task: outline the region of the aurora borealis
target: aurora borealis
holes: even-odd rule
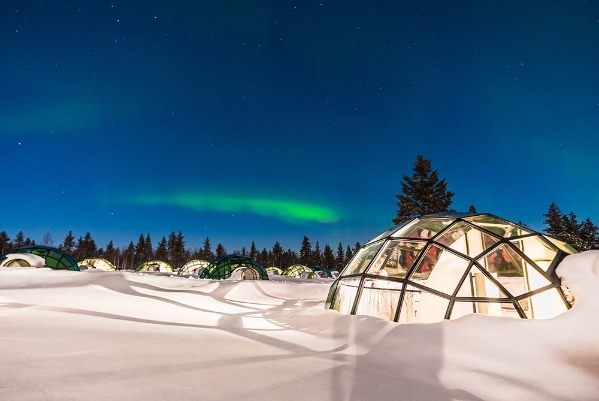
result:
[[[331,223],[338,220],[338,214],[333,210],[323,206],[287,200],[279,199],[213,196],[209,194],[170,194],[166,196],[152,195],[142,196],[134,198],[131,203],[138,205],[169,206],[177,206],[193,210],[202,211],[234,212],[249,213],[264,217],[274,216],[284,221],[293,222],[300,222]]]
[[[416,154],[429,158],[454,195],[452,208],[463,212],[470,206],[541,230],[550,203],[599,224],[599,169],[595,160],[599,143],[599,3],[579,1],[480,2],[462,1],[344,3],[335,1],[219,2],[106,1],[36,2],[9,0],[0,3],[0,94],[0,137],[4,154],[1,175],[4,186],[0,222],[11,238],[19,231],[38,241],[49,231],[58,245],[70,229],[77,238],[89,231],[100,247],[112,239],[116,246],[124,246],[144,232],[156,240],[172,231],[183,231],[189,248],[200,246],[206,237],[232,251],[252,244],[269,250],[277,240],[285,248],[299,249],[303,235],[324,245],[364,243],[392,225],[403,174],[411,175]]]

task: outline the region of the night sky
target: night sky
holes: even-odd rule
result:
[[[270,250],[277,240],[283,247],[298,250],[304,235],[319,246],[364,243],[392,225],[403,174],[411,175],[417,154],[426,157],[455,194],[452,208],[465,212],[469,206],[541,230],[550,203],[599,225],[599,3],[595,1],[444,1],[432,2],[370,1],[366,2],[328,1],[22,1],[0,0],[0,134],[2,149],[0,226],[12,239],[19,230],[39,243],[45,232],[51,233],[57,246],[71,229],[76,238],[89,231],[100,247],[112,239],[117,247],[150,232],[154,244],[172,231],[183,231],[188,248],[201,247],[205,237],[231,251],[252,245]]]

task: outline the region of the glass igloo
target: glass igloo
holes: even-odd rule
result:
[[[554,271],[562,258],[577,251],[567,244],[490,214],[456,213],[445,213],[424,216],[392,228],[365,244],[356,254],[331,286],[325,307],[346,314],[369,315],[401,323],[428,323],[457,318],[472,313],[519,318],[549,318],[559,315],[571,307],[571,301]]]
[[[56,248],[40,245],[35,245],[33,246],[23,247],[15,251],[14,253],[23,254],[32,254],[44,258],[45,266],[55,270],[65,270],[78,271],[80,270],[77,264],[70,255]]]
[[[257,262],[247,256],[234,254],[223,256],[210,263],[201,273],[199,278],[206,279],[221,280],[221,279],[248,280],[268,280],[268,275],[264,268]]]

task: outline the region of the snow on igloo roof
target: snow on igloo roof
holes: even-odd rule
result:
[[[567,254],[576,253],[575,248],[527,228],[490,214],[464,213],[445,213],[424,216],[387,230],[364,245],[357,253],[331,287],[325,307],[349,314],[366,314],[404,323],[431,322],[455,318],[472,313],[521,318],[546,318],[556,316],[571,307],[566,294],[554,272],[557,265]]]

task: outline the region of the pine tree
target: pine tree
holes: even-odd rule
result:
[[[171,264],[173,263],[173,253],[175,252],[177,237],[174,231],[170,231],[172,232],[169,234],[167,244],[168,256],[166,261]]]
[[[146,249],[145,238],[142,232],[139,237],[138,242],[135,247],[134,260],[134,265],[138,266],[148,261],[148,259],[146,253]]]
[[[336,267],[336,261],[332,249],[328,243],[326,243],[323,252],[323,267],[327,269],[335,269]]]
[[[284,252],[284,251],[279,242],[277,241],[273,246],[272,251],[273,261],[273,265],[279,267],[281,266],[281,259]]]
[[[255,260],[257,260],[258,252],[256,247],[254,241],[252,241],[250,250],[249,255],[250,259]]]
[[[341,242],[338,245],[337,249],[336,262],[335,260],[336,268],[339,272],[340,271],[344,268],[345,264],[345,255],[343,246]]]
[[[216,258],[223,257],[221,256],[226,256],[227,252],[225,247],[220,243],[218,243],[216,249]]]
[[[156,247],[155,257],[157,260],[166,261],[168,258],[168,254],[167,241],[165,237],[164,235],[158,244],[157,249]]]
[[[130,241],[130,243],[128,247],[123,253],[123,268],[125,269],[129,269],[133,270],[138,266],[136,265],[135,265],[133,261],[135,253],[135,249],[134,245],[132,241]]]
[[[345,260],[344,265],[346,265],[350,262],[353,257],[353,252],[350,246],[348,244],[346,249],[345,256]]]
[[[115,265],[116,265],[115,252],[116,254],[112,239],[110,240],[106,247],[103,257]]]
[[[14,240],[13,246],[12,246],[14,250],[17,250],[25,245],[25,241],[23,232],[21,231],[19,231],[16,236]]]
[[[322,264],[322,255],[319,243],[317,240],[314,249],[311,254],[311,258],[310,265],[313,266],[321,266]]]
[[[308,237],[304,235],[301,247],[299,253],[299,263],[305,265],[306,265],[310,264],[311,252],[312,252],[311,245],[311,244]]]
[[[470,205],[469,209],[468,210],[469,213],[477,213],[477,211],[474,205]]]
[[[185,245],[184,236],[180,230],[175,238],[173,247],[171,250],[171,263],[174,268],[180,268],[184,264],[185,252]]]
[[[11,252],[10,251],[10,239],[6,231],[2,231],[1,233],[0,231],[0,255]]]
[[[82,257],[83,259],[92,257],[96,256],[97,248],[95,241],[92,238],[90,232],[87,232],[83,239],[83,253]]]
[[[59,247],[59,249],[68,254],[72,253],[75,247],[75,243],[74,238],[70,229],[69,231],[63,242]]]
[[[581,227],[577,220],[577,216],[571,211],[568,215],[564,215],[563,219],[565,231],[565,234],[563,238],[557,238],[566,242],[571,245],[579,251],[583,250],[583,242],[581,238]]]
[[[581,250],[599,249],[599,229],[588,217],[580,226],[580,236],[582,244]]]
[[[402,175],[405,182],[401,182],[403,195],[396,195],[398,209],[396,218],[393,219],[393,224],[400,224],[411,220],[419,216],[445,212],[449,211],[449,207],[452,203],[453,192],[447,190],[447,184],[444,178],[439,181],[438,171],[432,169],[430,160],[426,159],[419,154],[413,168],[414,172],[413,177]]]
[[[209,238],[210,237],[206,237],[205,242],[204,240],[202,254],[204,259],[210,262],[214,260],[215,258],[213,251],[212,253],[211,244]]]
[[[150,260],[153,258],[153,248],[151,238],[149,233],[147,233],[145,239],[145,251],[146,257],[149,261]]]
[[[258,256],[258,263],[263,266],[268,266],[269,258],[269,254],[265,247],[263,249]]]
[[[566,230],[564,223],[564,217],[565,217],[559,208],[555,203],[551,203],[548,212],[542,215],[546,218],[544,222],[548,227],[542,230],[554,238],[562,240],[564,237]]]

